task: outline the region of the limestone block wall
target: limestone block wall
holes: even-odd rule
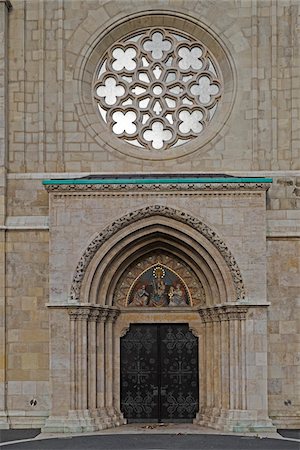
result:
[[[279,240],[274,238],[268,241],[268,296],[271,304],[268,316],[269,348],[268,386],[270,415],[276,425],[296,427],[299,419],[300,397],[300,344],[299,340],[300,326],[300,280],[299,276],[300,256],[300,244],[299,239]]]
[[[43,231],[16,230],[7,232],[6,243],[6,318],[7,336],[6,340],[7,362],[6,376],[7,386],[7,407],[9,411],[10,421],[15,427],[19,426],[40,427],[47,416],[50,405],[49,378],[49,333],[48,312],[46,305],[48,294],[48,273],[49,269],[48,254],[48,233]],[[36,399],[37,405],[31,405],[30,401]]]
[[[300,112],[300,6],[298,0],[244,0],[238,3],[233,0],[178,0],[171,2],[164,0],[135,1],[69,0],[0,0],[0,291],[0,410],[25,411],[29,415],[34,413],[26,402],[41,388],[46,400],[39,400],[40,417],[46,413],[49,393],[47,383],[47,369],[39,366],[39,356],[34,356],[38,378],[43,371],[42,379],[37,382],[32,371],[26,367],[25,356],[35,341],[22,343],[23,321],[17,322],[15,304],[22,313],[26,303],[25,315],[42,333],[42,350],[33,354],[45,354],[47,342],[43,323],[47,320],[46,304],[49,298],[47,281],[48,267],[45,260],[48,253],[48,195],[40,183],[43,178],[74,178],[92,173],[183,172],[223,172],[243,176],[267,176],[275,179],[267,195],[267,244],[268,252],[267,297],[270,304],[269,348],[270,412],[281,425],[299,423],[299,402],[290,392],[296,390],[299,376],[298,342],[296,332],[286,333],[287,321],[283,316],[298,317],[294,280],[300,279],[299,266],[295,262],[299,256],[300,222],[300,130],[299,126]],[[118,23],[134,14],[167,13],[171,11],[183,19],[188,18],[198,21],[224,44],[234,68],[236,95],[231,114],[222,132],[204,147],[190,155],[160,162],[129,157],[111,148],[111,142],[101,144],[92,136],[77,107],[80,87],[81,66],[94,40]],[[231,215],[230,207],[224,216],[210,203],[201,210],[195,210],[194,214],[202,214],[223,233],[236,250],[236,257],[244,264],[238,240],[231,222],[236,216],[242,226],[249,220],[261,220],[256,217]],[[79,240],[72,249],[72,255],[78,256],[88,241],[91,234],[96,231],[81,217],[84,227],[80,227]],[[129,199],[120,206],[114,199],[115,217],[146,203],[141,197],[138,202]],[[103,216],[94,214],[98,229],[108,223]],[[253,247],[253,258],[259,256],[260,248],[249,241],[247,245]],[[15,341],[7,330],[15,323]],[[64,281],[64,296],[68,292],[70,279]],[[34,254],[29,250],[36,240],[38,246]],[[107,198],[105,207],[111,211],[111,198]],[[14,345],[23,345],[24,352],[16,351]],[[29,293],[36,285],[41,294]],[[179,203],[185,209],[187,204],[183,198]],[[21,241],[11,250],[14,239]],[[12,272],[12,264],[16,265],[18,271]],[[261,284],[259,295],[264,291]],[[18,281],[16,290],[14,276]],[[69,217],[66,209],[65,220]]]
[[[88,1],[83,3],[75,0],[33,1],[15,0],[10,14],[9,57],[11,62],[9,70],[10,150],[10,172],[50,171],[54,172],[125,171],[180,171],[295,170],[299,169],[299,76],[299,5],[297,1],[284,0],[267,2],[257,0],[240,2],[238,8],[235,1],[174,1],[171,9],[183,18],[192,18],[210,29],[227,48],[235,70],[236,97],[230,117],[222,132],[192,157],[188,156],[175,160],[150,162],[127,156],[114,150],[104,140],[102,145],[93,137],[75,105],[79,103],[81,65],[93,41],[115,23],[134,15],[158,11],[166,15],[170,9],[169,2],[165,1]],[[114,138],[113,146],[117,145]]]

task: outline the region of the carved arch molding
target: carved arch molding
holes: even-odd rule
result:
[[[233,255],[224,241],[220,238],[216,232],[198,218],[192,216],[184,212],[168,207],[160,205],[153,205],[132,212],[116,220],[102,231],[91,241],[78,262],[72,281],[70,293],[70,300],[72,303],[80,301],[81,288],[85,274],[89,265],[96,253],[101,247],[106,242],[115,234],[129,225],[152,216],[161,216],[175,220],[180,223],[188,225],[206,238],[216,248],[223,258],[230,272],[233,282],[236,294],[236,301],[245,299],[245,289],[240,270],[236,261]]]

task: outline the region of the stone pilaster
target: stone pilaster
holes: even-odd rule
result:
[[[11,2],[2,0],[0,2],[0,429],[9,428],[7,417],[7,403],[6,356],[6,297],[5,293],[6,263],[5,253],[6,243],[5,225],[6,215],[6,183],[8,140],[8,109],[7,105],[8,97],[7,61],[8,47],[8,12],[11,7]]]

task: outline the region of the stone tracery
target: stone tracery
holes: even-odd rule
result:
[[[94,97],[103,120],[116,136],[136,147],[159,151],[178,146],[195,138],[208,126],[215,113],[222,94],[222,76],[213,55],[204,45],[191,36],[166,28],[153,28],[148,30],[139,30],[135,33],[112,45],[100,62],[94,86]]]

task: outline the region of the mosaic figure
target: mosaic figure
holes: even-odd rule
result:
[[[183,281],[175,272],[167,267],[160,264],[156,264],[143,272],[133,284],[129,292],[127,305],[134,307],[179,307],[190,305],[188,290]]]

